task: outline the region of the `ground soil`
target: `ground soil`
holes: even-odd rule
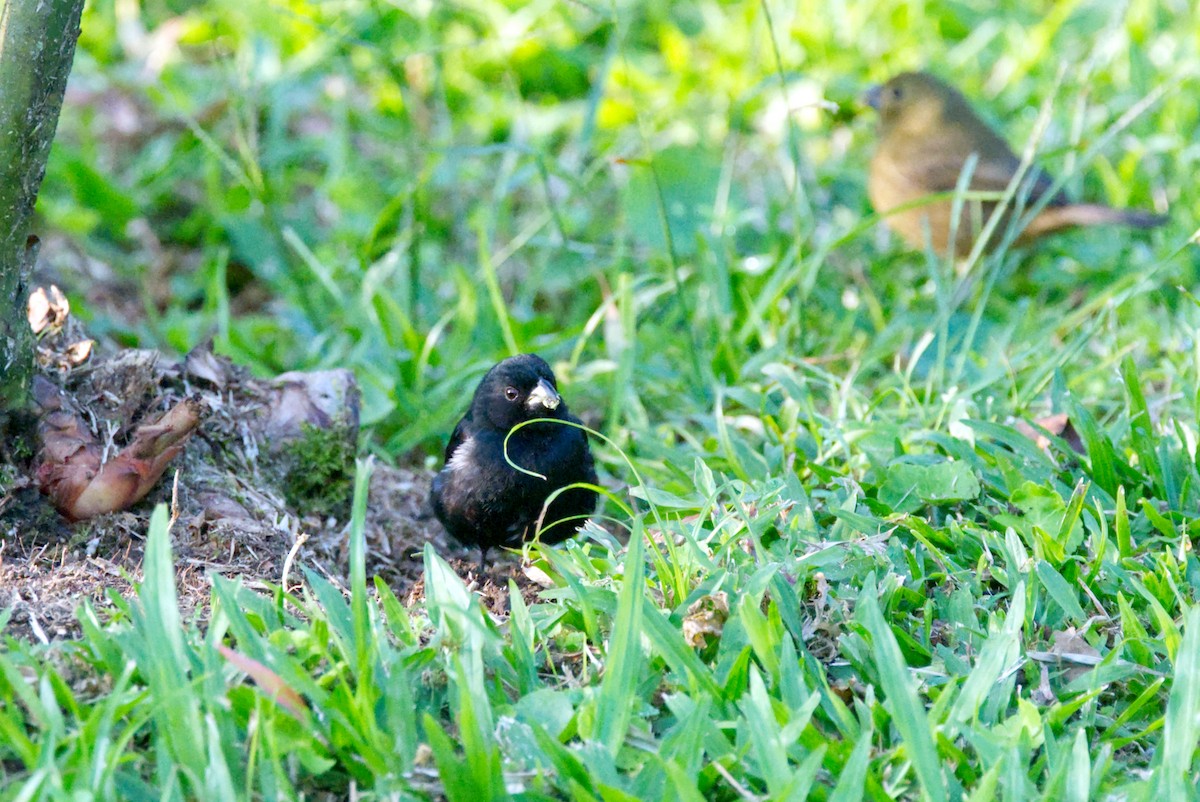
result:
[[[42,371],[62,389],[107,451],[118,452],[139,425],[184,398],[201,398],[207,411],[198,429],[147,497],[127,509],[72,524],[56,511],[37,486],[38,459],[0,466],[0,515],[0,622],[8,614],[2,633],[38,643],[70,638],[79,633],[76,611],[86,599],[104,620],[113,607],[113,596],[131,598],[139,579],[150,514],[158,503],[170,504],[177,515],[171,534],[180,603],[186,620],[204,626],[214,574],[238,578],[249,587],[263,589],[286,582],[294,590],[303,579],[303,569],[315,571],[344,589],[348,584],[349,495],[358,443],[357,395],[351,373],[289,374],[274,380],[257,379],[204,348],[177,362],[151,351],[125,350],[72,367],[55,356],[79,336],[67,330],[58,340],[43,339]],[[382,578],[399,599],[413,604],[423,598],[422,551],[429,542],[480,595],[482,602],[498,616],[508,613],[508,579],[513,578],[528,597],[537,591],[510,554],[497,559],[480,575],[475,555],[449,540],[427,503],[431,473],[426,469],[389,465],[375,458],[366,513],[367,576]],[[338,513],[307,513],[287,500],[286,473],[294,454],[280,444],[301,436],[301,423],[341,431],[345,437],[345,502]]]

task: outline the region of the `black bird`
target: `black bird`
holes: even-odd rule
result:
[[[489,370],[477,387],[469,409],[454,430],[445,453],[445,465],[433,481],[431,495],[432,508],[450,535],[463,544],[477,546],[481,551],[480,568],[485,568],[487,553],[492,547],[513,546],[534,536],[547,498],[557,489],[577,482],[598,483],[586,435],[581,429],[558,423],[536,423],[521,428],[508,439],[508,460],[540,477],[521,472],[505,461],[504,442],[512,428],[521,422],[544,417],[579,424],[559,394],[551,367],[537,355],[525,354],[505,359]],[[597,492],[575,487],[557,496],[543,517],[542,543],[558,543],[574,535],[597,504]]]

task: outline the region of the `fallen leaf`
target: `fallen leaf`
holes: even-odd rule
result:
[[[1052,705],[1058,701],[1057,697],[1054,693],[1049,680],[1049,671],[1046,663],[1040,664],[1040,679],[1039,684],[1031,693],[1031,700],[1035,703],[1044,707]]]
[[[299,721],[304,722],[308,718],[304,715],[308,709],[302,697],[293,689],[274,671],[262,663],[221,644],[217,649],[229,662],[252,679],[272,699]]]
[[[702,596],[689,606],[682,624],[682,631],[685,641],[690,645],[698,648],[707,645],[707,635],[719,639],[723,631],[723,626],[729,616],[728,598],[726,592],[720,591],[714,594]]]
[[[1065,668],[1064,675],[1069,683],[1103,661],[1102,654],[1084,640],[1082,633],[1072,626],[1063,631],[1056,631],[1052,634],[1053,644],[1049,651],[1027,651],[1027,657],[1043,663],[1070,664]]]
[[[45,331],[49,333],[55,333],[61,329],[69,316],[70,310],[69,302],[57,286],[51,285],[48,291],[45,287],[38,287],[30,294],[27,306],[27,319],[34,334],[39,335]]]
[[[434,756],[431,747],[425,743],[419,743],[413,759],[413,765],[419,767],[424,767],[434,765]]]
[[[218,389],[224,390],[229,380],[228,363],[215,355],[213,351],[213,343],[210,339],[188,351],[183,362],[183,371],[188,376],[211,383]]]
[[[84,363],[89,359],[92,353],[95,340],[87,339],[75,343],[67,347],[65,354],[67,360],[70,366],[74,367]]]
[[[265,411],[266,419],[264,430],[270,441],[274,443],[302,436],[306,425],[327,429],[337,425],[356,432],[359,425],[359,393],[353,372],[344,369],[321,371],[283,373],[274,380],[274,393]]]
[[[554,587],[555,583],[545,571],[535,565],[530,564],[523,567],[523,574],[530,580],[541,587],[546,588]]]
[[[826,576],[823,572],[817,571],[813,576],[816,589],[815,605],[818,611],[824,610],[829,605],[829,595],[831,588]]]
[[[1016,422],[1015,429],[1033,441],[1042,451],[1049,451],[1051,440],[1040,429],[1065,441],[1074,452],[1081,454],[1085,454],[1085,447],[1078,433],[1064,412],[1035,419],[1032,423],[1021,420]]]

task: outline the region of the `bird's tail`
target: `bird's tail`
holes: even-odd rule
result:
[[[1112,225],[1143,229],[1155,228],[1166,223],[1170,219],[1166,216],[1140,210],[1118,209],[1099,204],[1072,203],[1059,206],[1048,206],[1032,221],[1026,231],[1026,236],[1033,237],[1071,227]]]

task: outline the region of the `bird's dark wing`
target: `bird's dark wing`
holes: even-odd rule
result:
[[[994,153],[989,156],[979,156],[969,182],[972,191],[1001,193],[1005,191],[1020,166],[1020,161],[1012,152]],[[968,153],[962,159],[941,157],[933,153],[931,158],[922,159],[908,168],[932,192],[951,192],[956,190]],[[1051,188],[1054,180],[1045,171],[1034,165],[1027,170],[1025,180],[1033,180],[1033,185],[1027,200],[1027,204],[1033,203]],[[1057,197],[1055,203],[1060,202]]]
[[[444,459],[447,463],[451,458],[453,454],[466,438],[469,434],[473,423],[471,414],[469,411],[458,423],[452,433],[444,454]]]

